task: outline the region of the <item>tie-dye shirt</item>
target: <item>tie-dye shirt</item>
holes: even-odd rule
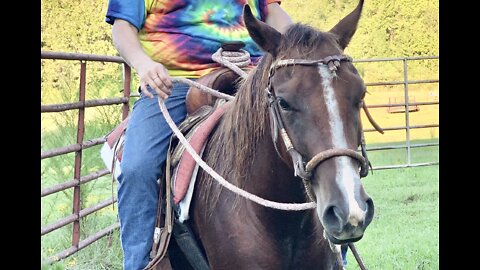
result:
[[[140,42],[145,52],[154,60],[161,63],[168,69],[171,76],[178,76],[196,78],[209,72],[220,65],[212,61],[211,55],[219,49],[222,43],[229,41],[243,41],[246,45],[244,49],[250,53],[254,64],[263,53],[251,39],[244,25],[242,14],[244,5],[248,3],[257,19],[265,21],[268,3],[281,2],[273,0],[109,0],[106,22],[112,24],[116,18],[126,20],[137,28]]]

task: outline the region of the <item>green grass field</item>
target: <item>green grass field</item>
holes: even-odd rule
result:
[[[375,214],[374,219],[366,231],[364,238],[358,242],[357,247],[368,269],[439,269],[439,181],[438,166],[412,168],[385,170],[376,171],[364,180],[364,185],[368,193],[374,199],[375,207]],[[351,252],[347,256],[348,264],[348,269],[360,269],[357,264]]]
[[[398,169],[376,170],[363,179],[366,191],[373,198],[375,205],[375,216],[364,237],[356,245],[366,265],[370,269],[439,269],[439,180],[438,165]],[[111,235],[103,238],[75,254],[51,266],[45,265],[41,269],[89,269],[93,270],[108,269],[121,269],[122,258],[118,230]],[[71,190],[55,195],[51,195],[42,199],[42,225],[71,213]],[[42,260],[70,246],[72,225],[69,225],[42,237]],[[108,207],[82,220],[82,238],[116,222],[116,208]],[[90,206],[111,196],[111,181],[108,176],[81,187],[85,206]],[[406,163],[406,153],[404,149],[369,151],[369,155],[374,167]],[[412,149],[412,162],[438,161],[438,146]],[[360,269],[350,251],[348,257],[348,269]],[[99,150],[91,149],[92,160],[99,161],[94,152]],[[428,141],[415,141],[412,143],[424,143]],[[42,187],[50,186],[44,181]],[[66,165],[63,170],[70,172]],[[372,144],[368,147],[380,146]]]

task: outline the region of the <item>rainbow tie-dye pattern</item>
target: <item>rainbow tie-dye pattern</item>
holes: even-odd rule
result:
[[[244,5],[248,3],[256,17],[261,20],[265,21],[267,2],[278,2],[269,0],[146,0],[142,27],[139,32],[139,38],[145,52],[153,59],[161,63],[168,69],[171,76],[178,76],[195,78],[204,75],[220,65],[211,60],[211,55],[216,52],[223,42],[230,41],[243,41],[246,45],[245,49],[251,54],[253,63],[263,54],[250,37],[244,25],[242,15]],[[115,7],[117,12],[123,8],[128,8],[128,5],[121,3],[123,0],[109,0],[113,2],[119,2]]]

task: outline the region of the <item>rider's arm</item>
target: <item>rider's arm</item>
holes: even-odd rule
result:
[[[150,97],[154,97],[146,90],[146,85],[150,85],[164,100],[171,93],[170,89],[172,85],[166,68],[161,64],[152,60],[143,50],[139,41],[137,28],[127,21],[120,19],[115,19],[112,30],[112,36],[114,44],[120,54],[129,65],[135,69],[140,77],[140,86],[144,94]]]
[[[278,2],[274,2],[267,5],[267,16],[265,22],[269,25],[273,27],[278,31],[282,33],[284,33],[293,22],[289,15],[282,9]]]

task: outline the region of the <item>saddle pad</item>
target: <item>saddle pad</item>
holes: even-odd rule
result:
[[[174,203],[177,204],[183,199],[188,189],[195,168],[196,162],[190,154],[185,150],[175,170],[174,176],[173,193]],[[230,106],[230,101],[220,106],[205,120],[195,129],[194,134],[190,138],[189,143],[196,152],[199,155],[210,133],[224,113],[226,109]]]
[[[123,139],[124,133],[127,127],[129,117],[127,117],[108,134],[105,137],[106,140],[103,145],[100,152],[101,157],[104,163],[110,172],[114,171],[114,176],[116,180],[121,173],[120,164],[122,159],[123,149]],[[114,166],[112,169],[112,165]]]
[[[178,219],[179,222],[183,223],[184,221],[189,219],[189,209],[193,195],[193,191],[196,180],[197,175],[200,167],[197,162],[194,167],[193,172],[186,193],[178,204],[178,208],[176,210],[177,215]],[[205,143],[204,145],[201,152],[198,156],[202,156],[206,145]],[[178,167],[175,168],[178,170]]]

